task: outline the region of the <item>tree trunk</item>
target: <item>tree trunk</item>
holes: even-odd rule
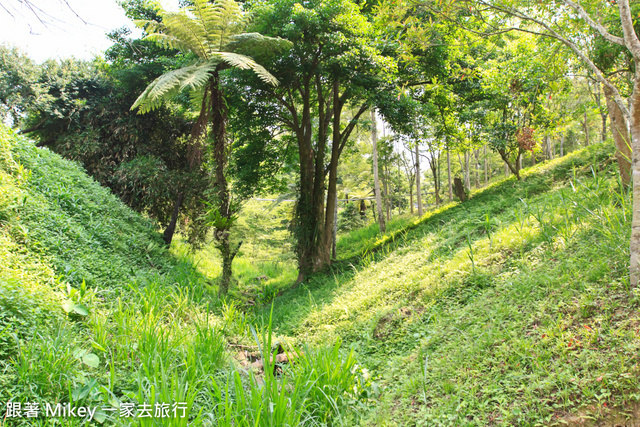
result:
[[[383,180],[382,180],[384,196],[384,207],[387,221],[390,221],[391,216],[390,213],[390,208],[388,177],[389,178],[388,170],[383,163]]]
[[[589,146],[589,130],[587,112],[585,107],[583,124],[583,128],[585,135],[585,146]]]
[[[488,162],[487,149],[487,145],[485,145],[484,148],[484,172],[485,186],[489,185],[488,184],[488,172],[489,166]]]
[[[241,243],[235,249],[231,249],[230,236],[230,229],[233,224],[233,212],[231,207],[230,194],[226,177],[227,153],[227,145],[226,130],[227,118],[226,105],[220,85],[219,75],[216,70],[210,80],[211,123],[213,146],[213,153],[216,195],[217,209],[221,217],[227,220],[222,224],[215,224],[215,233],[216,245],[221,253],[223,264],[219,293],[222,297],[227,294],[233,276],[232,263],[240,247]]]
[[[177,223],[178,218],[180,209],[184,198],[184,193],[180,192],[177,197],[174,203],[174,208],[172,214],[170,222],[165,230],[163,234],[163,240],[168,247],[171,244]]]
[[[314,161],[321,155],[324,161],[324,153],[326,137],[324,125],[324,114],[322,114],[318,128],[318,144],[314,152],[312,141],[313,136],[310,100],[310,81],[306,80],[301,83],[300,87],[303,94],[302,110],[300,114],[299,123],[294,129],[298,143],[299,159],[300,159],[299,184],[300,190],[295,209],[295,217],[291,227],[296,240],[296,251],[299,273],[296,283],[302,282],[313,270],[316,250],[319,244],[324,207],[324,170],[322,170],[322,180],[317,182],[319,172]]]
[[[479,179],[479,171],[480,167],[479,158],[480,150],[479,148],[475,150],[474,149],[475,165],[474,169],[475,173],[475,179],[474,181],[475,187],[477,190],[480,186]]]
[[[565,136],[564,132],[561,133],[560,148],[560,157],[563,157],[564,155],[564,148]]]
[[[336,260],[337,258],[337,237],[338,215],[338,202],[337,191],[335,196],[334,211],[334,217],[332,235],[332,250],[331,252],[332,256],[332,260]]]
[[[508,176],[510,170],[516,177],[519,181],[521,178],[519,172],[518,163],[521,157],[521,152],[519,151],[515,164],[512,164],[509,160],[508,156],[505,150],[499,148],[498,152],[503,160],[505,164],[505,176]]]
[[[377,216],[379,225],[380,233],[386,233],[386,226],[384,216],[382,212],[382,204],[380,186],[378,169],[377,136],[377,123],[375,109],[371,108],[371,112],[372,128],[371,132],[372,146],[372,154],[374,178],[374,187],[376,203]]]
[[[435,150],[432,154],[432,162],[434,162],[433,169],[435,194],[436,206],[439,207],[442,201],[440,194],[441,190],[441,171],[440,156],[439,151]]]
[[[552,159],[551,154],[551,140],[549,135],[546,135],[545,138],[545,158],[546,156],[547,160],[551,160]]]
[[[447,148],[447,165],[448,185],[448,190],[449,202],[453,202],[453,191],[452,182],[451,169],[451,165],[450,152],[448,146]]]
[[[430,156],[429,164],[432,174],[434,181],[434,185],[435,201],[436,207],[440,207],[441,199],[439,194],[440,192],[440,183],[438,174],[439,170],[439,156],[437,155],[435,150],[430,152],[431,158]]]
[[[633,186],[632,207],[632,227],[630,243],[630,285],[631,289],[637,289],[640,279],[640,74],[635,79],[634,90],[631,99],[631,118],[630,122],[632,141],[632,182]],[[636,59],[636,67],[640,66],[640,59]],[[640,69],[636,68],[636,73],[640,73]]]
[[[631,9],[628,0],[617,0],[626,48],[633,54],[635,65],[635,72],[633,90],[629,104],[629,121],[631,137],[632,165],[632,226],[630,244],[630,286],[633,291],[637,288],[640,277],[640,42],[634,28],[634,22],[631,13]],[[623,105],[617,105],[622,109]]]
[[[337,179],[338,161],[340,153],[340,125],[342,110],[339,89],[339,80],[335,79],[333,87],[333,124],[332,128],[333,132],[332,138],[331,159],[330,157],[328,182],[327,199],[322,246],[319,250],[317,256],[315,269],[331,264],[331,258],[333,242],[333,231],[336,220],[335,214],[337,207]],[[316,159],[323,165],[324,163],[321,159]]]
[[[225,296],[228,292],[233,276],[232,263],[242,244],[240,241],[235,250],[231,250],[231,244],[229,240],[229,233],[225,232],[219,243],[219,247],[222,255],[223,263],[222,276],[219,289],[219,296]]]
[[[470,178],[470,153],[467,149],[464,154],[464,183],[466,191],[470,191],[471,187]]]
[[[411,180],[409,183],[409,187],[410,205],[410,214],[413,215],[414,213],[414,203],[413,192],[414,180]]]
[[[398,214],[402,216],[402,209],[403,205],[402,201],[404,200],[403,196],[401,193],[401,188],[402,190],[401,184],[402,180],[401,175],[402,175],[400,161],[400,155],[399,155],[395,158],[397,158],[397,177],[398,175],[397,181],[398,185],[396,191],[398,199]]]
[[[416,193],[418,208],[418,215],[421,217],[423,214],[423,210],[421,194],[421,179],[420,162],[419,145],[416,140],[415,152],[416,160]]]
[[[468,195],[466,190],[462,181],[459,177],[455,177],[454,179],[454,183],[455,193],[461,202],[464,202],[468,200]]]
[[[626,189],[631,183],[631,160],[632,156],[631,149],[631,142],[626,120],[621,110],[613,98],[612,93],[610,88],[604,87],[605,98],[611,120],[610,125],[616,149],[616,156],[621,180]]]

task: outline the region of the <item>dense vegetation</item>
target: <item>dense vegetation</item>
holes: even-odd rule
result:
[[[248,374],[231,365],[232,345],[241,342],[255,347],[254,335],[267,355],[273,347],[269,317],[250,323],[232,304],[222,304],[207,292],[207,278],[198,273],[189,261],[171,256],[149,222],[131,211],[83,172],[78,166],[13,135],[3,127],[2,210],[1,330],[2,354],[1,401],[39,403],[43,411],[46,403],[72,402],[74,406],[118,408],[124,403],[185,403],[189,417],[155,421],[165,425],[234,425],[241,420],[258,420],[259,425],[296,425],[304,419],[318,423],[358,415],[347,410],[366,394],[367,382],[354,365],[353,355],[339,354],[339,344],[317,349],[286,347],[287,351],[297,353],[296,363],[282,377],[265,367],[266,375]],[[24,425],[53,423],[53,419],[23,420]],[[96,420],[106,421],[111,412],[98,410]],[[16,418],[7,422],[20,424]]]
[[[640,184],[631,178],[640,175],[640,71],[635,2],[514,1],[362,2],[347,0],[184,1],[179,12],[166,11],[154,2],[124,0],[121,7],[144,33],[137,39],[123,29],[108,34],[114,45],[93,61],[70,59],[35,63],[15,47],[0,47],[0,242],[0,425],[280,426],[309,425],[640,425]],[[74,416],[64,416],[61,408],[76,408]]]

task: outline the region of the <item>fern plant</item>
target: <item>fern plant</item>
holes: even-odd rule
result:
[[[244,53],[255,51],[274,51],[288,48],[290,43],[282,39],[266,37],[256,33],[243,33],[248,19],[234,0],[217,0],[211,3],[207,0],[194,0],[192,4],[174,13],[159,8],[158,13],[162,21],[135,21],[136,25],[144,29],[149,34],[145,37],[163,46],[191,54],[196,58],[193,63],[179,69],[170,71],[160,76],[149,85],[131,107],[143,114],[158,107],[165,100],[185,90],[189,91],[199,107],[199,116],[193,126],[188,147],[188,158],[192,169],[201,167],[205,138],[210,127],[215,174],[214,178],[216,199],[215,209],[224,220],[224,224],[231,223],[234,216],[225,172],[227,163],[226,112],[224,97],[220,83],[220,72],[231,67],[252,70],[262,81],[275,86],[279,82],[266,69]],[[220,287],[220,294],[226,294],[232,277],[231,264],[239,249],[239,243],[234,249],[230,243],[228,230],[216,230],[215,236],[223,261],[223,272]],[[167,232],[173,234],[184,194],[180,193],[176,201],[173,216]],[[165,236],[165,240],[170,244],[171,236]]]

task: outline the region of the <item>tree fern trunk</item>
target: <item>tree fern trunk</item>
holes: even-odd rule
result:
[[[230,241],[230,230],[233,214],[230,203],[230,194],[226,177],[227,153],[226,127],[227,121],[227,113],[222,91],[220,87],[219,75],[216,70],[209,81],[210,103],[211,107],[210,111],[213,147],[213,157],[215,164],[215,184],[217,208],[221,217],[226,220],[223,226],[217,226],[215,237],[217,241],[216,247],[221,251],[223,267],[219,291],[219,295],[226,295],[230,286],[233,274],[232,263],[239,249],[240,244],[234,251]]]
[[[163,240],[168,247],[171,244],[177,223],[179,213],[184,197],[184,193],[180,192],[177,197],[174,206],[171,219],[169,224],[165,230],[163,234]]]

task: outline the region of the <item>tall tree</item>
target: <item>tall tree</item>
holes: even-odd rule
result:
[[[337,186],[337,168],[340,157],[356,125],[368,108],[382,82],[378,76],[386,70],[393,71],[394,62],[380,53],[374,42],[374,29],[363,14],[359,5],[350,0],[313,0],[302,4],[294,0],[274,0],[256,5],[255,12],[255,28],[262,33],[287,39],[293,43],[292,49],[272,62],[270,68],[283,84],[280,88],[261,87],[259,92],[250,95],[263,99],[270,99],[279,110],[277,126],[285,128],[294,135],[298,149],[299,165],[298,198],[294,222],[292,228],[297,241],[296,249],[299,269],[298,283],[309,274],[331,263],[331,238],[335,215],[335,205]],[[344,109],[351,106],[355,112],[345,125],[342,121]]]
[[[199,108],[199,115],[192,128],[188,149],[188,156],[191,168],[200,168],[203,163],[204,144],[207,138],[209,122],[212,126],[210,131],[212,158],[214,165],[215,196],[209,216],[210,223],[215,229],[216,246],[222,254],[223,269],[219,291],[222,296],[227,293],[232,277],[232,263],[240,247],[240,243],[232,247],[229,232],[235,220],[238,208],[232,202],[226,175],[228,138],[226,134],[227,112],[221,84],[221,72],[231,67],[251,70],[268,84],[277,85],[278,81],[263,67],[247,56],[242,54],[243,48],[252,49],[259,43],[267,49],[279,44],[282,40],[269,38],[255,33],[244,33],[247,22],[238,4],[232,0],[219,0],[211,4],[206,0],[194,0],[192,4],[179,12],[157,11],[162,21],[148,20],[135,21],[149,34],[146,38],[162,45],[193,55],[196,59],[190,64],[164,74],[151,83],[133,104],[132,109],[138,108],[140,113],[148,112],[159,106],[164,99],[172,97],[185,90],[190,92]],[[181,193],[175,203],[174,211],[179,211],[183,196]]]
[[[24,117],[37,102],[40,94],[43,89],[38,82],[40,73],[38,66],[29,58],[17,48],[12,48],[5,45],[0,45],[0,121],[11,120],[14,126],[20,125]]]

